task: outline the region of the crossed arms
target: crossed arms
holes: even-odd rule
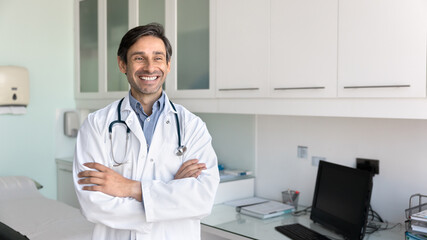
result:
[[[101,192],[114,197],[130,197],[135,199],[140,202],[142,201],[142,197],[141,182],[126,178],[113,170],[99,163],[90,162],[82,165],[95,170],[88,170],[80,172],[77,176],[79,177],[78,183],[83,185],[90,184],[90,186],[83,186],[82,190]],[[184,162],[175,175],[173,179],[180,179],[193,177],[197,178],[206,167],[205,163],[198,163],[197,158]]]

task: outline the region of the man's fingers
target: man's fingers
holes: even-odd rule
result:
[[[201,170],[199,170],[197,171],[190,176],[191,177],[197,178],[201,173]]]
[[[95,184],[100,185],[104,183],[104,180],[100,178],[93,177],[89,177],[87,178],[83,178],[78,181],[79,184]]]
[[[198,161],[198,159],[192,159],[190,160],[189,160],[183,163],[179,169],[178,170],[175,176],[183,175],[182,174],[183,172],[187,167],[197,163]]]
[[[105,176],[105,172],[108,172],[109,168],[101,164],[97,163],[89,162],[91,163],[88,163],[82,164],[87,167],[96,170],[88,170],[80,172],[77,176],[80,178],[78,182],[80,184],[94,184],[99,185],[104,184],[105,180],[104,181]],[[93,190],[92,187],[90,191],[99,191],[97,190]]]
[[[83,165],[89,168],[98,170],[98,171],[102,172],[106,172],[110,170],[111,169],[101,164],[93,162],[87,162],[89,163],[84,163]]]
[[[187,176],[192,175],[195,171],[202,170],[206,169],[206,165],[203,163],[197,163],[199,164],[195,164],[188,166],[182,170],[181,175]]]
[[[175,179],[179,179],[191,177],[195,177],[196,178],[201,174],[202,170],[206,170],[207,169],[204,163],[199,163],[201,164],[194,164],[190,166],[188,166],[177,174],[175,175]]]
[[[92,185],[94,186],[86,186],[82,187],[83,190],[92,191],[101,191],[102,189],[102,187],[97,185]]]
[[[87,171],[83,171],[79,173],[78,172],[78,177],[81,178],[85,177],[89,177],[102,178],[103,174],[102,172],[95,171],[85,170]]]

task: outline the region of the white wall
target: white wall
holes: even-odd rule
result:
[[[45,186],[41,191],[47,197],[56,199],[56,184],[55,157],[68,155],[72,153],[74,146],[74,139],[67,139],[62,133],[62,110],[75,108],[74,94],[73,49],[73,0],[21,0],[17,1],[7,0],[0,0],[0,65],[14,65],[26,67],[29,71],[30,81],[30,102],[26,115],[0,115],[0,176],[11,175],[23,175],[33,178]]]
[[[311,205],[317,171],[317,167],[311,166],[311,156],[320,156],[325,157],[329,161],[355,168],[356,157],[380,159],[380,174],[374,177],[374,185],[371,203],[373,207],[384,219],[394,222],[400,222],[404,220],[404,209],[408,207],[409,197],[415,193],[427,193],[427,120],[362,119],[356,118],[299,117],[273,116],[257,116],[257,162],[256,195],[281,200],[281,191],[291,188],[301,191],[300,204]],[[297,145],[308,146],[309,159],[297,159]]]
[[[256,146],[255,131],[255,118],[253,115],[233,114],[221,114],[195,113],[205,122],[212,137],[212,144],[218,157],[218,162],[225,165],[226,168],[248,170],[254,171],[255,169]]]

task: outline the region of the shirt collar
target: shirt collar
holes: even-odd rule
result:
[[[131,91],[129,91],[129,101],[132,108],[135,112],[140,112],[140,111],[145,115],[146,115],[144,109],[143,109],[141,104],[137,99],[132,96]],[[164,108],[165,103],[165,99],[166,99],[164,91],[162,91],[162,95],[160,97],[153,105],[152,113],[159,111],[161,112]]]

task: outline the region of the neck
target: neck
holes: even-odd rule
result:
[[[131,88],[131,93],[134,98],[140,102],[143,108],[145,113],[149,116],[152,114],[152,109],[155,102],[161,97],[162,93],[162,91],[157,92],[159,93],[149,94],[137,94],[134,90],[133,92]]]

